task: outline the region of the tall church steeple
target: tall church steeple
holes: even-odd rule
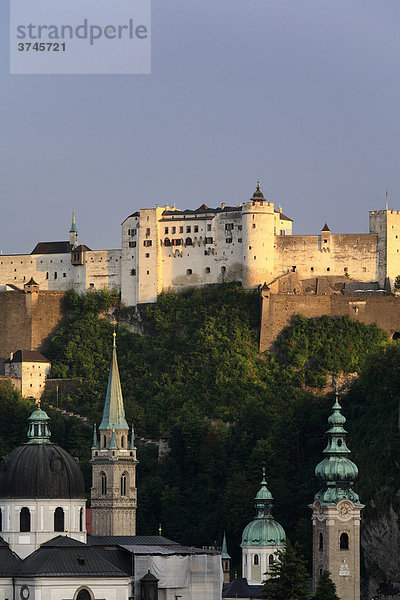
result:
[[[312,505],[313,541],[313,585],[315,590],[320,576],[324,570],[330,571],[332,579],[336,585],[338,596],[343,600],[360,600],[360,525],[362,505],[357,494],[352,487],[358,476],[358,468],[349,458],[350,451],[346,444],[346,431],[343,427],[346,421],[336,393],[336,399],[332,408],[333,413],[329,418],[328,442],[324,451],[325,457],[316,467],[315,473],[323,488],[316,494]]]
[[[71,227],[69,233],[70,239],[70,243],[72,246],[74,248],[78,246],[78,232],[75,219],[75,213],[73,209],[72,216],[72,222]]]
[[[102,419],[99,429],[99,440],[95,427],[92,448],[92,486],[91,493],[92,515],[92,529],[93,535],[136,535],[136,511],[137,501],[136,478],[136,451],[132,426],[131,440],[129,437],[129,428],[126,420],[117,360],[116,343],[116,335],[114,329],[112,357]]]

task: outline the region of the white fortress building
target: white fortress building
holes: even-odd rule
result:
[[[142,209],[127,217],[122,224],[122,238],[121,249],[93,251],[85,245],[79,245],[75,217],[72,222],[69,241],[55,242],[39,242],[30,255],[0,255],[0,290],[23,288],[32,277],[42,290],[66,290],[72,288],[81,293],[91,289],[116,289],[127,307],[156,301],[161,292],[179,292],[191,287],[227,281],[240,281],[246,289],[253,288],[294,272],[306,291],[314,289],[312,281],[323,278],[345,278],[350,281],[363,283],[365,290],[371,285],[393,291],[394,281],[400,270],[400,211],[387,209],[370,212],[369,234],[333,234],[326,223],[318,235],[292,235],[292,220],[265,198],[258,182],[254,195],[240,206],[228,206],[223,203],[217,208],[210,208],[204,204],[195,210],[182,210],[168,206]]]

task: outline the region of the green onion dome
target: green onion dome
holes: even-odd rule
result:
[[[273,519],[271,512],[273,497],[267,487],[267,483],[265,479],[265,468],[263,471],[263,478],[260,489],[256,495],[255,500],[255,506],[257,513],[256,518],[246,526],[243,532],[241,546],[282,546],[286,538],[285,532],[282,526]]]

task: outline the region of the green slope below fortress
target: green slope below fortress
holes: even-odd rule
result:
[[[159,463],[155,446],[140,446],[138,474],[138,532],[155,535],[161,522],[165,536],[199,546],[221,543],[223,529],[227,531],[228,545],[234,564],[239,565],[241,531],[254,515],[253,498],[259,486],[261,467],[266,466],[269,486],[274,496],[274,514],[293,542],[297,540],[305,556],[311,557],[311,524],[308,506],[319,487],[313,469],[321,459],[333,396],[330,384],[332,374],[340,375],[340,384],[350,380],[347,374],[359,374],[343,390],[342,403],[349,433],[348,444],[360,473],[356,488],[364,504],[362,537],[364,582],[372,583],[399,578],[399,464],[400,436],[398,426],[400,391],[400,342],[390,341],[381,330],[342,318],[323,317],[310,319],[298,316],[280,334],[270,354],[258,355],[259,294],[229,284],[202,288],[183,295],[161,295],[157,304],[141,308],[139,321],[126,311],[120,310],[120,321],[130,321],[145,334],[137,335],[120,325],[117,338],[120,373],[128,422],[134,422],[137,435],[156,438],[167,431],[171,433],[170,453]],[[73,397],[60,396],[60,405],[99,423],[107,382],[112,340],[112,326],[107,315],[118,312],[117,298],[101,292],[80,297],[69,291],[64,301],[64,320],[44,352],[53,364],[53,377],[82,377],[82,382]],[[3,455],[25,440],[26,418],[32,406],[4,383],[0,388],[2,415],[0,422],[0,450]],[[89,491],[91,430],[49,409],[54,440],[80,459]],[[50,403],[55,404],[55,397],[47,397]]]

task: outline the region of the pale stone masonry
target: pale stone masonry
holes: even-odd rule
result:
[[[95,289],[114,289],[121,293],[122,300],[127,307],[156,301],[161,292],[179,292],[189,288],[227,281],[240,281],[248,290],[269,282],[286,273],[296,272],[300,281],[325,277],[346,277],[353,281],[377,283],[380,287],[393,292],[395,278],[400,272],[400,211],[386,209],[369,211],[369,233],[335,234],[325,225],[316,235],[292,235],[292,220],[270,201],[265,198],[258,182],[254,195],[239,206],[229,206],[223,201],[218,208],[211,208],[204,204],[194,210],[181,210],[167,205],[142,209],[128,216],[122,223],[121,249],[93,250],[82,244],[78,246],[78,234],[74,219],[71,227],[69,242],[39,242],[31,254],[0,256],[0,291],[15,286],[20,290],[31,277],[39,284],[41,290],[67,290],[72,288],[80,293]]]

